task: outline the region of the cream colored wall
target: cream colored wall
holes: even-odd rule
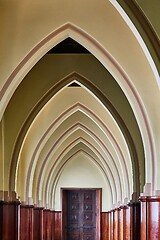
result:
[[[3,43],[4,54],[2,53],[1,59],[3,59],[1,66],[2,68],[2,76],[0,86],[2,86],[11,72],[31,49],[41,40],[60,26],[69,22],[74,24],[85,31],[99,42],[120,64],[126,73],[137,87],[137,91],[139,91],[142,98],[145,97],[142,90],[144,87],[141,81],[142,77],[146,79],[150,79],[155,90],[156,89],[155,82],[155,77],[143,51],[129,28],[124,22],[116,10],[109,1],[100,0],[97,5],[97,1],[77,2],[73,2],[59,1],[56,5],[49,0],[47,6],[45,2],[39,1],[33,3],[14,1],[14,5],[10,4],[4,4],[3,14],[1,15],[2,21],[7,25],[3,27],[2,36],[6,37]],[[20,80],[18,75],[16,77],[14,86],[16,86]],[[106,67],[113,68],[107,63],[101,59],[100,59]],[[44,9],[48,12],[44,19]],[[146,90],[151,88],[146,84],[145,86]],[[85,9],[90,9],[89,15]],[[130,52],[131,58],[128,58],[128,52]],[[11,45],[13,49],[6,48]],[[145,70],[146,71],[142,71],[142,64]],[[8,43],[12,38],[12,44]],[[12,35],[11,29],[15,30]],[[10,66],[8,63],[8,59],[10,59]],[[8,19],[4,19],[7,15]],[[7,28],[8,34],[5,32]],[[120,42],[119,36],[121,36],[121,40]],[[106,14],[107,11],[111,14]],[[96,15],[96,21],[94,20]],[[70,9],[71,6],[72,12]],[[30,26],[31,23],[32,29]]]
[[[116,30],[114,21],[115,21],[119,20],[118,15],[112,6],[111,7],[109,1],[98,1],[100,2],[92,1],[75,2],[69,1],[60,1],[55,3],[50,0],[46,2],[40,1],[28,2],[15,0],[16,1],[5,1],[1,1],[0,15],[1,21],[0,20],[1,28],[1,65],[1,79],[0,86],[3,86],[4,82],[10,74],[27,53],[42,39],[55,29],[56,27],[61,25],[65,22],[73,22],[77,25],[83,25],[82,29],[88,30],[89,28],[101,35],[100,38],[105,40],[104,34],[107,30],[107,35],[112,37],[116,36],[115,40],[119,41],[119,34]],[[149,18],[155,27],[159,36],[159,23],[158,18],[159,0],[147,1],[138,0],[137,1]],[[106,31],[99,31],[99,27],[97,28],[95,24],[103,28],[104,22],[106,26]],[[121,33],[123,33],[124,28],[120,27]],[[106,14],[107,10],[110,14]],[[89,14],[86,10],[89,9]],[[112,16],[114,20],[110,19]],[[96,15],[96,21],[94,20]],[[113,44],[114,46],[118,44]],[[12,44],[9,42],[12,41]],[[94,24],[90,23],[94,22]]]
[[[104,171],[109,180],[111,188],[114,189],[112,195],[112,204],[120,201],[122,202],[126,196],[130,199],[133,192],[133,177],[132,172],[131,159],[127,145],[120,129],[107,110],[96,98],[82,87],[73,88],[71,87],[64,87],[64,89],[57,93],[44,107],[39,113],[30,127],[25,137],[19,156],[19,173],[16,182],[17,190],[23,201],[26,201],[30,197],[36,197],[44,203],[46,202],[50,205],[50,200],[45,196],[50,196],[52,193],[51,187],[57,180],[57,174],[65,162],[65,156],[74,154],[73,148],[81,143],[89,147],[85,151],[92,154],[97,161],[102,170]],[[73,126],[71,124],[84,124],[91,132],[87,133],[87,130],[83,130],[80,126],[72,131],[68,131],[68,127]],[[99,137],[110,153],[113,159],[107,157],[106,150],[100,141]],[[76,112],[80,112],[79,118],[75,119],[71,116]],[[71,120],[69,125],[66,124],[66,120]],[[112,136],[111,132],[114,132],[114,139]],[[82,149],[85,147],[81,146],[77,149]],[[37,189],[39,193],[39,199],[37,196]],[[39,180],[33,180],[39,176]],[[97,140],[95,137],[92,132],[97,136]],[[19,183],[22,185],[18,189]],[[51,153],[50,149],[54,146]],[[40,170],[42,167],[42,173]],[[42,157],[41,152],[43,152]],[[46,161],[44,165],[42,164]]]
[[[112,143],[110,142],[106,133],[101,131],[101,130],[97,124],[85,114],[80,109],[67,118],[63,123],[61,127],[56,129],[50,138],[48,142],[43,148],[39,157],[36,167],[34,175],[33,186],[29,186],[33,189],[33,198],[36,203],[40,199],[43,203],[47,203],[50,207],[52,205],[52,201],[50,200],[50,196],[52,196],[53,191],[52,189],[56,183],[61,167],[65,165],[68,160],[69,159],[80,151],[80,150],[88,154],[92,160],[98,163],[101,170],[105,173],[109,180],[112,191],[112,202],[122,201],[127,195],[128,183],[125,178],[126,174],[125,169],[121,167],[121,163],[117,157],[115,152],[111,145]],[[99,139],[99,138],[103,141],[105,141],[106,148],[111,152],[113,159],[111,159],[111,155],[107,154]],[[40,170],[45,159],[49,152],[50,152],[50,157],[49,155],[45,165],[43,165],[43,171],[40,176]],[[52,170],[52,174],[47,182],[48,174]],[[132,166],[127,164],[127,170]],[[96,139],[93,133],[97,135]],[[52,165],[55,165],[53,169],[52,169]],[[132,182],[132,175],[130,179]],[[132,192],[132,185],[130,188]],[[53,145],[54,147],[52,150]],[[96,150],[95,152],[94,147]],[[51,153],[50,148],[52,151]]]
[[[75,2],[71,0],[67,1],[62,0],[55,3],[50,0],[46,1],[38,0],[33,2],[16,0],[14,1],[1,1],[0,14],[1,33],[0,44],[1,51],[0,66],[1,77],[0,80],[0,88],[2,91],[0,96],[4,95],[0,102],[0,117],[2,117],[7,105],[15,90],[26,74],[41,57],[52,47],[67,36],[73,36],[93,53],[96,57],[112,74],[126,95],[135,114],[142,135],[145,153],[146,165],[146,181],[150,181],[154,183],[154,189],[160,188],[160,179],[158,178],[160,166],[159,156],[160,152],[159,144],[160,140],[160,129],[158,124],[160,121],[160,113],[159,109],[160,97],[158,84],[159,78],[154,62],[150,62],[150,57],[139,41],[136,34],[133,33],[113,5],[108,1],[101,0],[97,2],[92,0]],[[15,107],[10,105],[9,110],[3,119],[5,124],[5,134],[4,139],[5,143],[5,158],[3,164],[5,163],[5,176],[4,180],[5,188],[8,189],[8,180],[11,155],[17,134],[24,119],[20,119],[21,123],[19,125],[13,120],[15,116]],[[79,32],[74,32],[72,28],[58,34],[32,56],[17,72],[17,74],[11,76],[12,72],[30,51],[42,40],[51,33],[66,23],[70,23],[78,27]],[[100,44],[103,48],[103,54],[100,50],[93,42]],[[84,38],[86,32],[90,39]],[[8,86],[3,87],[7,80]],[[28,102],[31,98],[28,94]],[[89,8],[89,13],[85,10]],[[24,112],[26,106],[23,106]],[[26,115],[26,112],[21,115]]]
[[[82,153],[72,159],[69,160],[65,167],[62,171],[60,176],[59,177],[55,191],[55,195],[53,201],[53,208],[56,210],[61,210],[61,188],[102,188],[102,211],[106,211],[109,210],[112,205],[111,194],[109,187],[104,175],[93,162],[92,160],[87,158],[83,153]]]
[[[39,99],[55,84],[64,77],[71,73],[75,71],[79,73],[87,78],[96,85],[109,100],[113,105],[120,115],[130,131],[138,153],[138,158],[142,160],[139,162],[141,171],[141,183],[145,182],[144,181],[144,174],[143,170],[144,166],[143,158],[144,160],[142,144],[137,125],[132,111],[129,104],[126,100],[121,90],[115,81],[102,65],[91,55],[47,55],[42,58],[32,70],[25,78],[15,93],[6,110],[5,115],[5,127],[6,131],[5,144],[6,147],[5,152],[5,159],[8,163],[11,159],[13,149],[17,136],[17,134],[20,130],[24,122],[32,108],[33,108]],[[14,117],[14,121],[9,121]],[[20,167],[24,169],[25,165]],[[127,108],[127,114],[125,113]],[[30,145],[30,149],[32,148]]]

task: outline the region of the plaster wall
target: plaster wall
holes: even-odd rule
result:
[[[55,203],[54,201],[55,210],[61,210],[61,197],[60,193],[61,193],[60,189],[63,188],[102,188],[102,211],[106,211],[109,210],[112,205],[111,194],[109,187],[104,176],[94,163],[83,154],[79,154],[78,156],[72,159],[70,159],[61,173],[55,190]]]

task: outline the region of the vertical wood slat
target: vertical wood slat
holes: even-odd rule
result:
[[[46,215],[48,215],[46,209],[44,209],[43,212],[43,240],[46,240],[47,238],[47,228],[48,228],[47,224],[48,220],[48,216]]]
[[[136,237],[134,232],[135,226],[136,224],[137,226],[136,219],[134,221],[133,216],[134,218],[133,213],[133,203],[132,202],[128,204],[129,209],[128,207],[128,213],[130,220],[130,226],[128,230],[129,238],[128,239],[134,240],[135,239],[136,240]]]
[[[60,211],[55,211],[54,214],[55,218],[54,229],[54,239],[57,240],[61,240],[62,238],[62,212]]]
[[[114,211],[116,211],[112,209],[110,212],[110,240],[113,240],[114,238]]]
[[[29,205],[21,205],[20,210],[20,240],[34,240],[33,235],[33,206]]]
[[[55,240],[54,235],[55,237],[55,213],[52,209],[50,212],[51,220],[51,239],[54,240]]]
[[[151,240],[156,240],[160,239],[160,197],[153,196],[143,197],[140,197],[141,209],[141,239],[148,240],[153,239]]]
[[[117,207],[113,212],[113,240],[118,240],[118,220],[119,210]]]
[[[123,212],[122,208],[119,208],[118,211],[118,240],[123,240]]]
[[[147,231],[147,235],[148,239],[150,239],[155,240],[160,239],[160,198],[156,200],[158,200],[159,201],[154,201],[153,198],[151,202],[150,200],[147,205],[147,227],[148,225]]]
[[[142,197],[140,198],[141,206],[141,232],[140,230],[141,239],[147,240],[147,204],[146,197]]]
[[[110,212],[102,212],[101,215],[101,240],[110,240],[110,233],[109,235],[110,231]]]
[[[131,210],[132,212],[131,206],[127,206],[127,205],[123,207],[123,221],[124,225],[123,226],[123,230],[124,240],[129,240],[133,239],[131,237],[131,234],[132,221]]]
[[[20,206],[20,202],[18,201],[0,201],[0,235],[0,239],[7,240],[17,240],[19,236],[19,222]]]
[[[51,211],[48,209],[44,209],[43,212],[43,240],[51,240],[52,238],[52,222],[53,224],[52,219]]]
[[[32,239],[36,239],[43,240],[43,208],[38,207],[34,207],[34,214],[33,233],[34,238]]]
[[[133,232],[133,206],[132,204],[128,204],[128,206],[126,210],[126,219],[127,223],[126,236],[127,234],[126,240],[133,240],[132,236],[136,236],[131,234],[135,234]]]
[[[132,211],[133,215],[132,234],[133,238],[131,239],[134,239],[136,235],[136,239],[136,240],[140,240],[140,225],[141,225],[140,221],[141,217],[140,210],[140,202],[136,202],[132,203]]]
[[[27,205],[21,205],[20,213],[20,240],[32,240],[36,239],[51,240],[56,239],[60,234],[56,233],[56,237],[55,234],[55,230],[54,226],[55,218],[55,212],[48,209],[39,208]]]
[[[97,218],[96,223],[96,238],[99,239],[100,239],[101,233],[101,211],[102,205],[101,207],[102,201],[102,189],[98,189],[94,190],[96,191],[96,220]]]

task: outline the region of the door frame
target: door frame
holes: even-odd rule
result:
[[[84,190],[88,191],[93,190],[96,192],[96,240],[100,240],[101,238],[101,218],[102,200],[102,188],[61,188],[61,200],[62,218],[62,240],[67,240],[66,237],[66,231],[65,231],[67,224],[67,191],[77,191]]]

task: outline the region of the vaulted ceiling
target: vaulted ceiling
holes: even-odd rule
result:
[[[158,45],[153,43],[154,39],[159,39],[154,34],[148,36],[144,27],[140,23],[141,12],[138,7],[140,14],[136,15],[132,6],[120,1],[119,2],[123,8],[115,1],[86,2],[68,3],[61,1],[55,5],[49,0],[46,5],[42,1],[34,3],[35,13],[31,7],[32,3],[23,2],[23,5],[17,1],[17,13],[13,10],[10,19],[3,23],[3,29],[5,36],[2,40],[2,45],[8,46],[5,53],[2,48],[3,64],[1,100],[1,129],[2,163],[5,167],[3,172],[4,182],[4,189],[15,190],[19,195],[22,201],[27,202],[31,197],[35,203],[39,202],[54,209],[57,191],[65,181],[67,187],[67,179],[71,179],[73,186],[83,186],[85,181],[89,187],[98,187],[98,183],[101,182],[106,196],[110,196],[106,208],[109,209],[114,203],[123,202],[125,198],[131,199],[134,194],[137,198],[142,191],[145,183],[152,182],[155,191],[158,187],[157,170],[159,163],[157,159],[159,138],[157,123],[160,119],[160,115],[157,111],[160,102],[159,89],[159,53],[157,49]],[[4,20],[12,8],[4,2],[2,5],[5,9]],[[158,33],[159,25],[155,20],[153,15],[148,13]],[[150,8],[144,7],[144,11],[148,12]],[[143,7],[143,3],[139,0],[139,6]],[[4,26],[10,25],[10,30]],[[79,180],[76,183],[76,175]],[[43,11],[46,7],[47,13]],[[62,11],[64,7],[67,11]],[[9,37],[13,34],[13,39]],[[149,36],[154,36],[151,40]],[[80,176],[78,171],[82,171]],[[12,25],[14,29],[12,34]],[[125,14],[124,10],[129,14]]]

